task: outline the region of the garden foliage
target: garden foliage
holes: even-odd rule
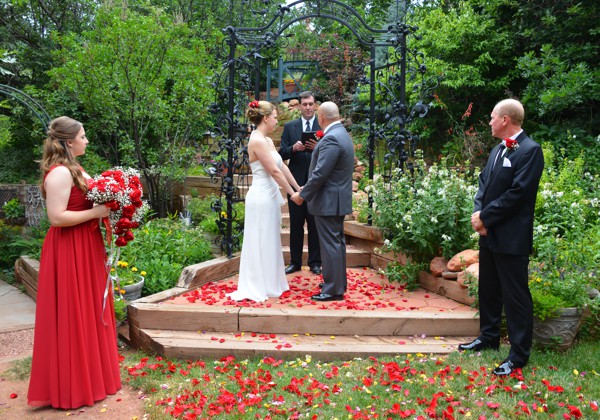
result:
[[[417,262],[428,262],[432,257],[442,255],[448,258],[465,249],[472,248],[476,244],[470,221],[470,216],[473,210],[473,200],[476,190],[473,174],[449,167],[444,159],[439,163],[428,165],[420,158],[416,163],[414,173],[396,174],[389,183],[382,177],[378,178],[371,187],[374,201],[374,211],[373,218],[374,224],[383,230],[392,250],[405,254]]]
[[[121,250],[120,260],[127,261],[129,265],[143,268],[146,273],[143,291],[143,295],[150,295],[175,287],[184,267],[211,259],[213,256],[209,242],[205,239],[203,229],[189,226],[179,219],[166,219],[154,219],[147,222],[136,232],[136,239]]]
[[[582,156],[573,160],[559,157],[551,145],[544,145],[545,168],[541,180],[536,203],[534,226],[534,251],[531,263],[530,287],[534,301],[534,314],[541,318],[548,317],[560,307],[582,307],[588,302],[586,288],[599,286],[597,271],[600,266],[600,256],[598,245],[600,241],[600,177],[584,171],[585,163]]]

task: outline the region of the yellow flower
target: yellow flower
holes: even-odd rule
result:
[[[147,273],[145,271],[141,271],[140,274],[140,275],[145,276],[146,276]]]
[[[132,267],[131,270],[132,272],[136,272],[139,270],[135,267]]]
[[[221,212],[221,217],[227,219],[227,213],[224,211]]]

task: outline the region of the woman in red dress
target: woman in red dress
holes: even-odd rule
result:
[[[43,179],[41,190],[46,202],[47,213],[51,225],[44,242],[41,255],[37,294],[33,357],[28,396],[28,403],[33,406],[51,406],[56,408],[71,409],[91,405],[117,392],[121,387],[112,292],[104,299],[107,277],[105,248],[99,227],[99,219],[109,215],[109,209],[104,205],[95,206],[85,196],[89,178],[75,159],[84,154],[88,141],[81,123],[65,116],[53,120],[50,124],[45,142],[41,168]]]

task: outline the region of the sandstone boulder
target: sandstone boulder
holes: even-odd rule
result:
[[[447,267],[449,271],[461,271],[465,268],[479,261],[479,250],[466,250],[459,253],[452,257],[448,263]]]
[[[473,263],[464,270],[459,273],[457,279],[457,283],[463,287],[467,289],[468,285],[467,278],[478,282],[479,272],[479,263]]]
[[[430,271],[433,276],[437,277],[441,276],[443,272],[447,270],[446,268],[448,261],[446,258],[442,257],[434,257],[430,263]]]

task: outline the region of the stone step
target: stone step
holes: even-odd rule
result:
[[[346,255],[346,267],[369,267],[371,263],[371,255],[369,252],[361,250],[347,246]],[[290,252],[289,245],[282,245],[284,260],[286,264],[290,259]],[[302,264],[306,266],[307,262],[308,254],[307,239],[305,239],[303,250],[303,259]]]
[[[234,333],[183,331],[143,329],[138,332],[143,342],[149,344],[145,350],[155,354],[159,354],[172,358],[186,359],[207,358],[215,359],[231,355],[239,359],[261,356],[270,356],[279,359],[293,360],[299,358],[304,360],[309,354],[312,359],[321,361],[350,360],[357,357],[366,358],[372,356],[377,357],[401,354],[431,353],[444,354],[454,351],[459,343],[470,341],[474,337],[432,337],[410,336],[367,336],[353,335],[343,336],[337,335],[287,334],[266,335],[246,333]]]
[[[290,247],[290,232],[288,228],[282,228],[281,233],[281,242],[282,246]],[[303,243],[306,244],[308,243],[308,234],[305,226]]]

